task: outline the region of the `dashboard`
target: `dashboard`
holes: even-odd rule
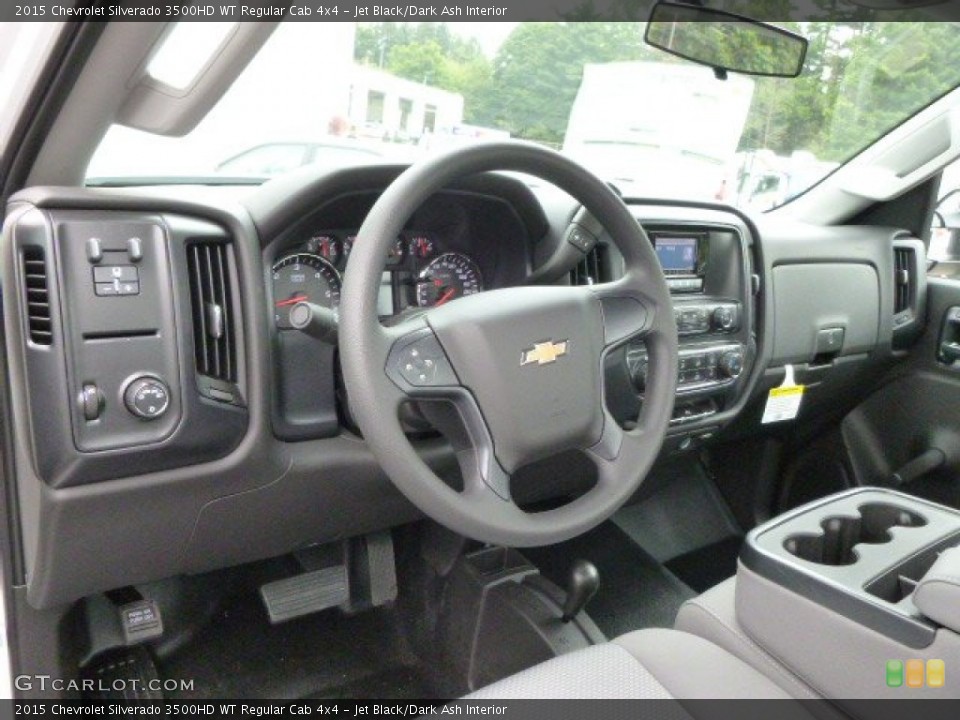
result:
[[[288,311],[304,302],[337,311],[342,277],[367,212],[402,168],[372,166],[284,176],[255,189],[193,188],[106,190],[31,188],[11,198],[2,239],[5,328],[21,532],[16,581],[27,586],[30,604],[46,608],[103,590],[272,557],[328,540],[381,530],[415,520],[420,514],[393,487],[352,425],[337,347],[293,328]],[[810,423],[866,390],[858,381],[872,368],[884,367],[915,337],[923,321],[923,244],[895,228],[780,225],[751,218],[724,206],[626,200],[653,243],[669,284],[681,346],[676,402],[662,457],[689,451],[716,438],[785,431],[759,422],[767,390],[782,383],[787,363],[809,388],[803,411]],[[444,188],[413,214],[385,258],[379,310],[383,322],[467,295],[529,283],[585,285],[617,279],[623,263],[609,237],[571,198],[546,186],[503,174],[487,174]],[[604,383],[608,407],[622,423],[630,424],[643,409],[646,359],[644,343],[632,343],[607,356]],[[565,495],[590,471],[565,458],[522,473],[535,501]],[[419,454],[443,478],[457,477],[457,458],[446,441],[412,417],[410,428]]]

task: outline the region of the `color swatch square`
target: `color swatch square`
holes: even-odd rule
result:
[[[888,660],[886,664],[886,683],[888,687],[902,687],[904,680],[904,666],[902,661],[898,660]]]
[[[917,659],[911,659],[906,662],[906,685],[910,688],[922,688],[924,685],[924,661]]]
[[[945,683],[945,664],[943,660],[935,659],[927,660],[926,672],[927,682],[927,686],[931,688],[942,688]]]

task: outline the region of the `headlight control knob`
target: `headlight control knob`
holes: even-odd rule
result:
[[[124,392],[124,403],[130,413],[145,420],[152,420],[160,417],[169,409],[170,399],[170,392],[168,386],[160,379],[149,376],[142,376],[131,381]]]

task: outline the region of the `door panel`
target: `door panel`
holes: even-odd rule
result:
[[[909,358],[898,364],[886,383],[843,421],[842,432],[854,474],[860,484],[898,486],[904,491],[960,508],[960,309],[960,281],[930,277],[927,287],[927,324],[923,334],[911,349]]]

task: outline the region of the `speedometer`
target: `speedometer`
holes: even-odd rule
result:
[[[318,255],[307,253],[297,253],[280,258],[272,267],[274,310],[277,327],[286,329],[291,327],[288,316],[290,308],[300,302],[309,302],[336,310],[340,301],[341,281],[338,273],[329,261]]]
[[[480,293],[483,289],[482,276],[476,264],[466,255],[451,252],[440,255],[426,266],[420,274],[417,281],[417,304],[421,307],[436,307],[459,297]]]

